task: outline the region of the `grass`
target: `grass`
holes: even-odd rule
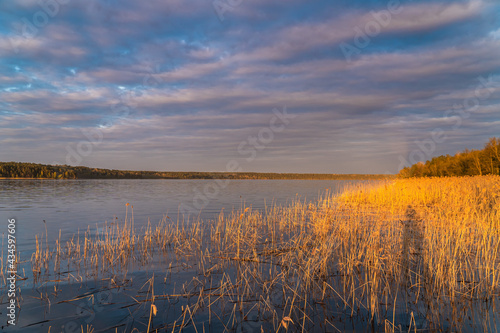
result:
[[[36,249],[31,258],[34,285],[42,285],[51,279],[83,282],[89,279],[110,279],[115,284],[126,284],[128,271],[154,265],[156,274],[163,274],[163,278],[152,276],[131,298],[131,306],[142,307],[145,319],[141,331],[150,332],[161,330],[179,332],[185,329],[200,332],[216,327],[225,331],[252,329],[267,331],[337,331],[370,329],[384,332],[451,330],[499,330],[495,315],[500,294],[500,176],[480,176],[459,178],[427,178],[395,180],[369,185],[351,186],[339,196],[328,194],[313,203],[297,201],[287,207],[273,206],[262,212],[248,207],[229,213],[221,213],[218,218],[208,221],[183,219],[171,220],[167,215],[156,225],[148,223],[141,228],[134,227],[133,206],[127,204],[125,221],[115,221],[77,235],[63,243],[59,238],[52,247],[37,238]],[[181,312],[172,312],[171,308],[177,301]],[[184,281],[182,271],[191,273]],[[155,294],[155,290],[170,291]],[[157,320],[157,312],[164,315]]]

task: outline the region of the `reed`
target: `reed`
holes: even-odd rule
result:
[[[156,226],[148,222],[143,228],[135,228],[133,218],[133,207],[126,206],[126,219],[121,223],[115,221],[77,235],[64,244],[59,237],[53,249],[42,247],[43,239],[36,239],[36,250],[31,259],[35,285],[51,275],[48,262],[52,261],[57,272],[64,263],[76,281],[122,275],[130,269],[146,267],[160,257],[164,262],[165,281],[172,278],[174,266],[193,272],[192,281],[184,281],[181,292],[160,295],[152,293],[154,279],[150,280],[150,294],[134,296],[134,302],[149,304],[147,331],[159,329],[177,332],[190,325],[196,331],[218,320],[226,330],[240,329],[244,324],[261,326],[264,331],[309,331],[314,330],[343,331],[341,324],[333,319],[333,315],[348,318],[365,318],[369,325],[388,332],[404,329],[443,329],[460,330],[465,322],[455,313],[473,311],[478,302],[493,302],[500,297],[500,177],[495,175],[478,177],[401,179],[350,187],[340,195],[327,194],[315,202],[296,201],[288,206],[272,206],[260,211],[247,207],[228,213],[223,212],[215,219],[206,221],[179,216],[174,222],[166,215]],[[176,300],[189,299],[182,307],[181,315],[171,322],[156,323],[153,315],[164,310],[158,300]],[[406,313],[408,320],[403,323],[399,318],[401,313]],[[197,317],[208,318],[197,324]]]

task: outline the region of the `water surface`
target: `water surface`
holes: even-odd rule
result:
[[[56,240],[60,229],[63,240],[76,233],[98,225],[116,218],[120,221],[124,220],[127,202],[133,205],[135,225],[140,226],[150,221],[155,225],[166,213],[175,220],[180,212],[185,215],[197,216],[206,219],[220,213],[222,209],[226,212],[246,206],[262,210],[273,204],[286,204],[298,199],[307,201],[316,199],[327,191],[339,194],[345,187],[367,181],[322,180],[134,180],[0,180],[0,220],[6,223],[8,218],[15,218],[17,222],[18,251],[31,252],[34,248],[35,234],[45,234],[47,228],[49,239]],[[6,228],[0,232],[5,234]]]

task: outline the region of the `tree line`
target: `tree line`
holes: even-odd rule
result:
[[[483,149],[479,150],[469,150],[467,149],[452,156],[447,154],[432,158],[424,163],[420,162],[409,167],[402,168],[398,175],[401,178],[416,177],[433,177],[456,176],[464,176],[485,175],[489,174],[500,175],[500,139],[493,137],[485,144]]]
[[[48,165],[31,163],[13,162],[0,162],[0,178],[26,178],[49,179],[297,179],[342,180],[375,179],[382,179],[394,177],[390,175],[376,174],[317,174],[283,173],[229,172],[169,172],[147,171],[132,171],[108,169],[92,168],[81,166],[57,165]]]

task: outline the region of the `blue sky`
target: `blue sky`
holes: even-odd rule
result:
[[[242,171],[336,173],[394,173],[405,164],[469,148],[481,148],[488,138],[500,135],[500,3],[492,0],[452,1],[369,0],[365,1],[163,0],[134,1],[130,0],[21,0],[0,2],[0,160],[140,170],[225,171],[229,161],[235,161]]]

